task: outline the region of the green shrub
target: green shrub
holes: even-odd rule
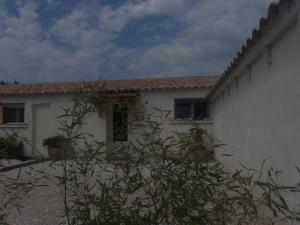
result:
[[[64,205],[64,213],[68,225],[211,225],[275,224],[279,222],[285,222],[292,225],[294,221],[300,221],[300,213],[298,209],[292,209],[284,199],[285,195],[300,192],[300,185],[287,186],[278,183],[276,177],[279,172],[270,167],[262,166],[261,170],[254,170],[242,167],[232,171],[227,171],[222,163],[215,158],[211,148],[207,144],[207,139],[213,139],[212,147],[216,148],[218,142],[208,134],[206,130],[196,125],[187,131],[170,133],[166,137],[163,119],[146,115],[144,119],[134,124],[133,132],[139,133],[134,141],[122,142],[120,148],[128,157],[122,161],[107,161],[105,157],[109,143],[100,141],[96,139],[82,129],[88,114],[95,109],[85,97],[80,95],[74,98],[74,106],[64,110],[65,114],[60,117],[62,126],[60,130],[64,136],[51,137],[44,140],[44,146],[51,147],[62,147],[66,144],[71,148],[78,151],[78,156],[71,160],[64,160],[55,164],[64,171],[52,178],[44,171],[39,172],[59,186]],[[1,206],[0,208],[0,225],[1,223]]]
[[[20,158],[23,156],[24,146],[23,142],[16,132],[11,133],[13,134],[8,134],[7,132],[5,137],[0,137],[0,158]]]
[[[138,133],[135,141],[122,142],[119,147],[122,153],[127,155],[126,160],[109,162],[103,157],[107,152],[110,143],[100,142],[84,132],[81,128],[84,123],[87,114],[91,108],[87,100],[80,97],[74,99],[74,107],[65,110],[61,129],[71,144],[78,152],[78,157],[73,160],[66,160],[61,163],[63,174],[54,178],[62,189],[67,225],[203,225],[275,224],[277,221],[291,223],[295,221],[300,221],[300,211],[289,207],[284,198],[285,194],[300,191],[299,185],[288,186],[278,183],[275,178],[279,172],[270,167],[263,165],[261,170],[254,170],[243,167],[232,171],[227,171],[222,162],[215,159],[213,153],[206,144],[206,137],[213,138],[213,147],[218,147],[216,140],[208,134],[206,130],[196,125],[187,131],[170,133],[166,136],[163,122],[164,116],[146,115],[142,121],[138,121],[132,131]],[[83,144],[78,145],[79,139]]]
[[[43,140],[43,146],[49,148],[61,148],[65,146],[67,141],[67,140],[64,136],[60,135],[58,135],[56,136],[50,137]]]

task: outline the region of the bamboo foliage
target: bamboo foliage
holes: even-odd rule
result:
[[[185,132],[179,132],[166,136],[161,122],[156,115],[146,115],[144,119],[135,121],[131,125],[131,132],[138,131],[138,136],[133,140],[119,145],[119,153],[124,155],[127,160],[115,161],[109,161],[106,157],[106,143],[95,140],[87,141],[87,135],[81,130],[76,128],[81,127],[83,117],[77,117],[78,113],[90,108],[88,100],[83,104],[75,104],[75,108],[70,111],[73,115],[65,114],[62,118],[71,116],[76,123],[63,128],[64,133],[69,134],[76,130],[75,135],[69,135],[70,141],[74,146],[78,146],[78,138],[71,137],[84,137],[81,141],[85,144],[78,149],[79,154],[75,160],[63,162],[65,174],[59,178],[60,184],[64,188],[65,197],[66,215],[69,224],[102,225],[139,225],[143,224],[158,225],[235,224],[274,224],[284,221],[300,221],[299,211],[291,210],[283,197],[285,193],[294,193],[299,192],[299,185],[288,186],[277,183],[273,175],[280,172],[264,165],[260,170],[254,170],[243,167],[231,172],[226,171],[222,162],[215,159],[205,139],[214,139],[205,130],[195,124],[191,129]],[[195,152],[200,153],[200,157],[193,157]],[[164,115],[159,109],[157,115]],[[216,143],[213,148],[220,147]],[[212,154],[208,158],[206,154]],[[267,171],[264,175],[261,171]]]
[[[54,177],[40,170],[40,177],[53,181],[59,188],[63,197],[64,215],[68,225],[214,225],[273,224],[287,222],[300,221],[300,212],[290,208],[284,197],[287,193],[292,194],[300,191],[299,185],[288,186],[278,183],[274,177],[280,172],[263,164],[262,168],[255,170],[242,167],[232,171],[227,171],[222,162],[215,158],[213,150],[221,145],[209,133],[195,123],[189,130],[182,132],[165,132],[163,124],[168,114],[158,108],[154,114],[147,114],[135,121],[131,121],[129,131],[132,137],[128,142],[118,143],[118,154],[122,154],[126,160],[114,161],[107,157],[108,142],[98,140],[91,134],[84,132],[84,126],[90,113],[95,112],[95,108],[99,100],[97,94],[89,93],[75,95],[72,107],[64,109],[64,114],[58,118],[61,124],[60,133],[66,138],[68,147],[76,152],[76,157],[51,164],[57,170],[64,171]],[[0,209],[0,224],[4,224],[6,216],[5,211],[9,203]],[[12,184],[4,184],[4,190],[11,191],[9,187],[13,187],[13,192],[18,193]],[[28,191],[35,187],[30,184],[38,183],[35,181],[27,183]],[[14,205],[21,196],[15,194]],[[18,184],[15,179],[14,184]]]

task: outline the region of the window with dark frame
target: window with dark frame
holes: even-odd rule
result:
[[[209,117],[208,109],[208,105],[206,101],[203,99],[176,99],[175,102],[175,119],[186,119],[201,120],[208,119]]]
[[[13,104],[4,104],[2,108],[3,112],[3,122],[4,124],[17,123],[24,123],[24,104],[17,104],[11,103]]]
[[[115,105],[113,111],[113,141],[118,142],[124,142],[128,140],[128,111],[127,106],[119,105]]]

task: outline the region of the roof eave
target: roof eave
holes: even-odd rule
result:
[[[299,2],[292,0],[282,0],[275,6],[274,2],[270,5],[267,19],[263,18],[260,21],[259,30],[254,29],[252,35],[252,39],[248,38],[246,45],[243,45],[241,49],[237,54],[233,61],[227,68],[215,86],[208,95],[208,98],[214,98],[219,89],[223,86],[228,86],[223,84],[229,79],[240,76],[243,71],[248,66],[253,64],[260,56],[264,50],[265,46],[273,45],[292,27],[296,24],[299,24],[299,20],[298,9],[295,7],[291,7],[292,3],[299,4]],[[284,11],[280,7],[285,7]],[[289,12],[292,10],[294,12]],[[278,26],[273,26],[276,24]],[[276,7],[280,8],[275,9]]]

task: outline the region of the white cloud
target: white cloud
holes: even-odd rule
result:
[[[6,12],[5,20],[2,21],[5,27],[5,32],[0,38],[0,68],[1,75],[7,80],[11,80],[15,78],[24,82],[28,81],[33,82],[60,80],[93,79],[100,74],[101,68],[101,64],[100,51],[104,49],[104,45],[97,45],[98,36],[96,31],[92,30],[87,30],[84,24],[77,23],[84,14],[78,13],[78,10],[75,10],[63,20],[59,20],[50,31],[44,30],[38,22],[38,15],[36,11],[36,5],[31,2],[26,4],[18,9],[19,16],[9,16]],[[57,27],[57,34],[66,41],[74,44],[76,48],[76,52],[71,52],[60,46],[56,46],[48,37],[55,33]]]
[[[138,74],[143,74],[143,71],[157,75],[164,75],[168,76],[173,75],[179,76],[189,74],[197,75],[206,74],[214,74],[221,73],[230,61],[237,50],[259,21],[259,17],[266,11],[266,6],[271,2],[268,0],[233,0],[224,2],[223,0],[212,0],[208,1],[200,1],[195,5],[181,15],[181,21],[184,25],[183,31],[169,42],[161,44],[150,48],[143,52],[137,51],[136,55],[131,61],[128,70]]]
[[[211,0],[209,1],[202,1],[180,14],[176,15],[177,19],[184,25],[182,31],[167,43],[163,43],[144,50],[137,49],[135,54],[131,53],[128,65],[128,71],[134,74],[151,74],[159,76],[168,75],[174,76],[187,75],[191,74],[196,75],[221,73],[225,67],[231,60],[235,53],[247,36],[251,34],[252,28],[257,25],[259,18],[266,10],[269,0],[232,0],[224,2],[223,0]]]
[[[266,7],[271,0],[228,0],[225,4],[223,0],[204,0],[200,1],[182,0],[155,0],[135,1],[129,0],[118,8],[108,6],[91,9],[84,1],[68,13],[55,18],[53,24],[46,28],[41,25],[42,16],[38,12],[38,2],[28,1],[24,4],[20,4],[17,9],[19,15],[9,14],[4,4],[0,5],[0,78],[10,80],[16,78],[22,82],[28,82],[62,80],[97,79],[101,74],[108,78],[125,78],[129,75],[134,76],[207,74],[221,72],[243,40],[249,35],[251,30],[257,23],[261,15],[266,11]],[[165,40],[163,35],[156,34],[151,37],[144,37],[157,40],[155,45],[137,47],[119,46],[116,42],[116,38],[122,38],[122,32],[130,22],[153,16],[165,15],[179,22],[182,30]],[[54,0],[47,0],[49,5],[54,5]],[[143,28],[138,30],[143,33]]]
[[[99,24],[106,29],[110,29],[115,32],[120,31],[129,21],[149,16],[150,15],[162,15],[178,16],[182,15],[186,8],[187,1],[183,0],[149,0],[136,3],[129,1],[121,7],[114,9],[110,6],[105,7],[99,14]]]
[[[47,2],[50,6],[51,5],[54,3],[54,0],[47,0]]]

